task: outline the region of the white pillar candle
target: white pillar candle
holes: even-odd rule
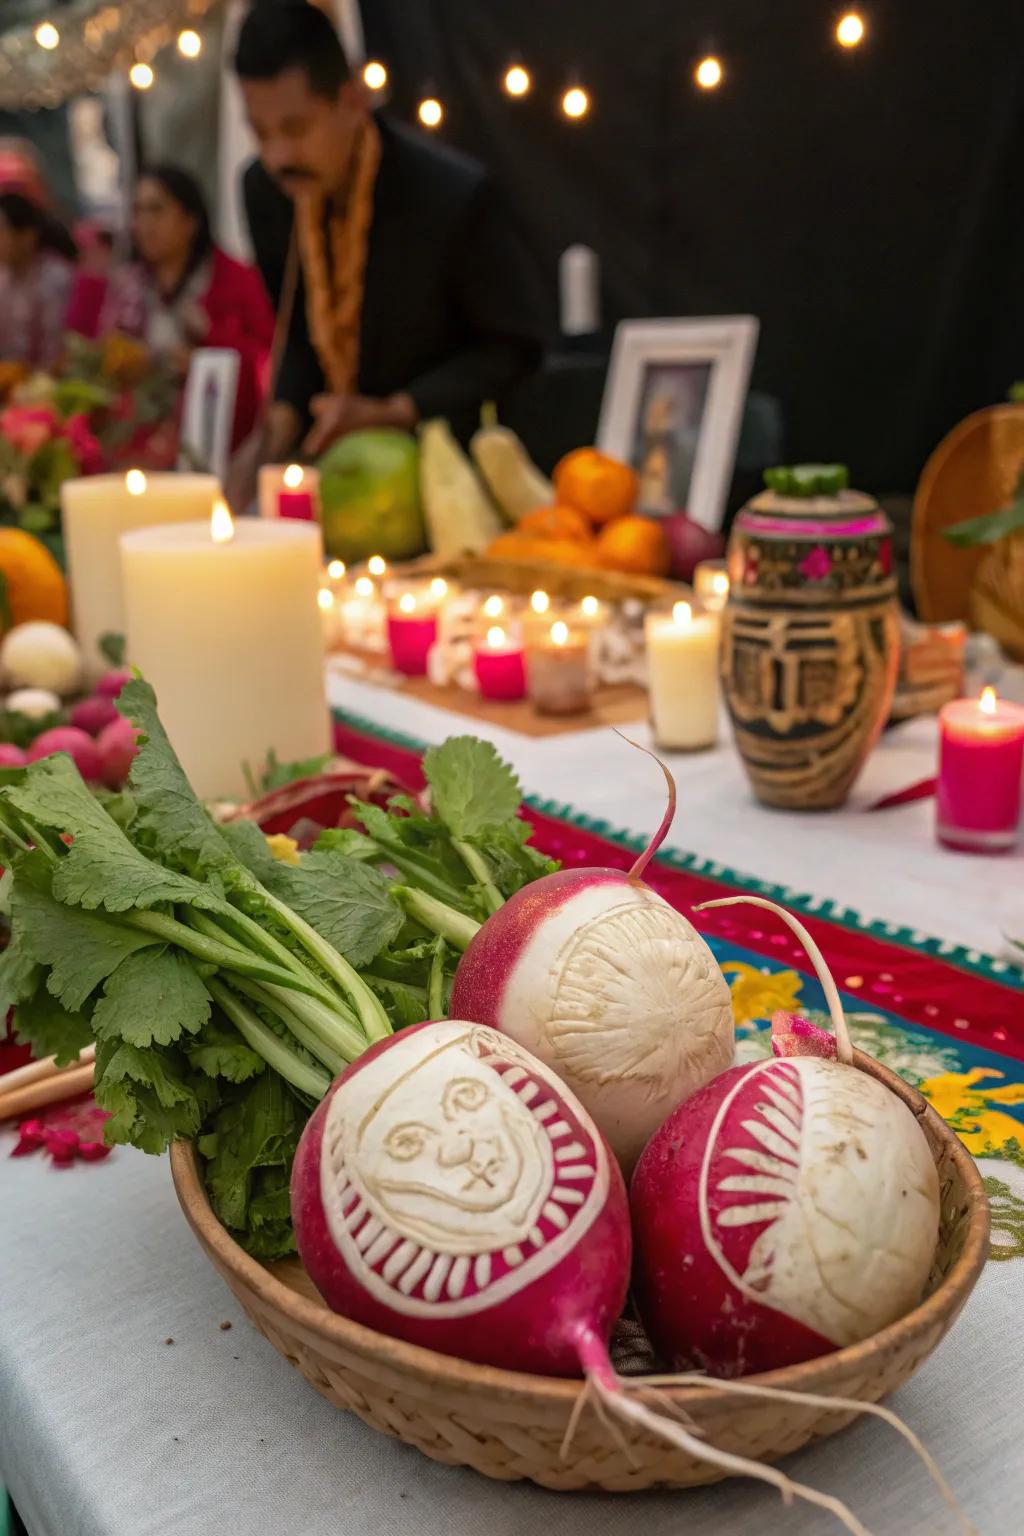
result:
[[[280,515],[279,500],[282,492],[289,493],[306,492],[311,495],[315,511],[319,510],[320,479],[319,470],[310,466],[294,463],[285,465],[264,465],[258,471],[258,510],[260,518],[277,519]]]
[[[62,520],[70,589],[73,630],[84,652],[89,673],[94,678],[110,667],[97,646],[103,633],[124,633],[119,540],[124,532],[157,524],[181,523],[196,519],[208,522],[221,487],[213,474],[150,473],[132,469],[126,474],[109,474],[66,480],[61,488]]]
[[[719,624],[713,615],[695,614],[689,603],[677,602],[670,615],[648,613],[645,623],[650,699],[655,740],[659,746],[671,750],[691,750],[713,746],[717,739],[719,715]]]
[[[284,762],[328,752],[330,736],[324,684],[324,645],[318,599],[321,547],[319,526],[295,521],[232,520],[222,503],[205,524],[170,525],[126,534],[121,541],[128,659],[155,688],[162,721],[196,791],[205,798],[241,798],[246,792],[243,762],[258,774],[271,750]]]

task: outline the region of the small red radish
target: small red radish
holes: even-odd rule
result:
[[[26,753],[19,747],[11,743],[0,743],[0,767],[20,767],[26,765],[28,761]]]
[[[69,718],[71,725],[82,730],[95,737],[110,723],[119,718],[116,706],[111,698],[97,694],[78,702],[72,707]]]
[[[97,782],[101,777],[101,758],[95,742],[86,732],[71,726],[53,728],[44,732],[31,744],[27,754],[28,761],[33,762],[62,751],[72,758],[83,779]]]
[[[822,1058],[837,1059],[836,1037],[798,1015],[779,1010],[771,1016],[771,1047],[774,1056],[780,1058],[808,1056]]]
[[[679,1106],[649,1142],[630,1186],[636,1254],[634,1285],[637,1304],[656,1348],[672,1363],[699,1366],[727,1378],[789,1365],[865,1339],[916,1306],[926,1286],[938,1238],[939,1196],[937,1172],[926,1138],[913,1112],[883,1084],[852,1066],[852,1049],[835,985],[810,935],[794,917],[758,898],[736,898],[778,913],[803,941],[825,991],[834,1025],[836,1060],[815,1053],[731,1068]]]
[[[101,676],[94,686],[94,692],[98,695],[116,700],[125,685],[131,680],[133,675],[130,669],[114,669]]]
[[[734,1055],[734,1027],[729,988],[707,945],[688,921],[640,879],[669,830],[675,811],[675,784],[662,764],[669,787],[669,805],[656,835],[628,873],[606,868],[573,869],[546,876],[525,887],[491,915],[466,949],[456,972],[451,1002],[452,1014],[503,1030],[554,1069],[581,1100],[609,1141],[627,1176],[651,1134],[677,1104],[732,1063]]]
[[[95,743],[101,763],[101,775],[104,782],[112,789],[118,789],[126,780],[132,763],[138,751],[137,740],[139,733],[129,720],[119,714],[113,721],[102,729]]]
[[[366,1051],[339,1077],[304,1129],[292,1172],[292,1211],[299,1254],[311,1277],[332,1309],[391,1336],[480,1363],[553,1375],[578,1375],[584,1335],[601,1351],[626,1298],[631,1246],[624,1183],[603,1139],[586,1112],[554,1074],[504,1035],[471,1023],[450,1020],[407,1028]]]

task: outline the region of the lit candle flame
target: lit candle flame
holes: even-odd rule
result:
[[[410,592],[406,592],[400,597],[398,606],[400,611],[405,614],[411,614],[415,612],[416,608],[416,599],[414,594]]]
[[[533,612],[539,615],[547,613],[550,607],[550,598],[546,591],[540,590],[535,590],[532,595],[530,601]]]
[[[375,590],[373,581],[367,576],[360,576],[355,583],[355,592],[358,597],[366,599],[373,596]]]
[[[144,494],[147,488],[147,482],[145,474],[139,469],[129,469],[125,476],[125,486],[128,493],[133,496],[138,496]]]
[[[986,686],[982,691],[979,702],[979,708],[981,712],[987,715],[995,715],[997,708],[997,697],[996,690],[990,686]]]
[[[581,609],[583,614],[588,617],[595,617],[599,610],[599,601],[596,596],[588,595],[581,600]]]
[[[553,644],[560,647],[566,645],[569,635],[568,625],[562,621],[556,621],[551,627],[550,636]]]
[[[448,590],[448,583],[444,578],[436,577],[431,580],[430,587],[430,596],[437,601],[443,600],[447,596]]]
[[[687,627],[692,623],[693,613],[691,605],[685,601],[678,601],[673,605],[672,616],[674,623],[681,628]]]
[[[492,649],[498,650],[506,646],[506,634],[504,629],[499,626],[493,626],[487,630],[487,645]]]
[[[327,612],[333,607],[334,599],[333,593],[328,588],[321,588],[318,592],[318,604],[321,610]]]
[[[216,543],[225,543],[231,541],[234,536],[234,523],[229,509],[225,501],[219,501],[215,504],[211,517],[210,531],[212,540]]]
[[[711,578],[711,587],[714,594],[719,595],[727,595],[729,591],[729,580],[728,575],[724,572],[713,572]]]
[[[370,557],[367,563],[367,568],[371,577],[380,578],[385,575],[387,568],[385,560],[380,555],[375,555]]]
[[[504,611],[504,603],[502,598],[496,594],[487,598],[483,606],[483,612],[486,617],[491,618],[501,617]]]
[[[338,581],[344,578],[346,571],[346,566],[343,561],[335,559],[329,562],[327,569],[328,576],[332,580]]]
[[[286,488],[295,490],[301,487],[304,477],[304,471],[301,465],[293,463],[287,466],[283,473],[283,482]]]

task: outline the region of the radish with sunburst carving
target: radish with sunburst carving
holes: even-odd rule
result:
[[[811,937],[793,917],[758,898],[742,898],[779,913],[805,942],[830,1004],[837,1060],[806,1054],[731,1068],[679,1106],[650,1141],[635,1171],[630,1194],[635,1246],[634,1295],[655,1347],[669,1362],[728,1377],[787,1366],[868,1338],[912,1309],[924,1293],[938,1240],[939,1196],[937,1172],[927,1140],[912,1110],[880,1081],[855,1068],[837,990]]]
[[[503,1030],[554,1069],[594,1117],[628,1176],[649,1137],[677,1104],[734,1061],[734,1027],[729,988],[711,952],[691,923],[641,880],[647,866],[667,834],[675,811],[675,785],[662,764],[669,787],[669,806],[654,838],[629,872],[605,868],[570,869],[541,878],[521,890],[490,916],[464,953],[455,975],[451,1003],[452,1014]]]

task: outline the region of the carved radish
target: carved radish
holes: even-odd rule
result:
[[[657,833],[628,874],[607,868],[563,870],[526,886],[488,919],[465,951],[456,973],[451,1002],[452,1013],[504,1031],[553,1068],[591,1113],[628,1175],[652,1132],[678,1103],[733,1062],[734,1029],[729,988],[708,947],[688,920],[642,882],[642,875],[670,829],[675,809],[675,786],[665,767],[670,802]]]
[[[679,1106],[648,1144],[635,1172],[630,1195],[636,1247],[635,1292],[641,1313],[658,1351],[675,1364],[699,1364],[715,1375],[736,1376],[793,1364],[868,1337],[916,1305],[926,1285],[938,1237],[939,1182],[926,1138],[912,1111],[880,1082],[856,1070],[838,993],[814,942],[796,919],[759,898],[739,898],[778,913],[804,942],[830,1003],[838,1061],[805,1055],[731,1068]]]

